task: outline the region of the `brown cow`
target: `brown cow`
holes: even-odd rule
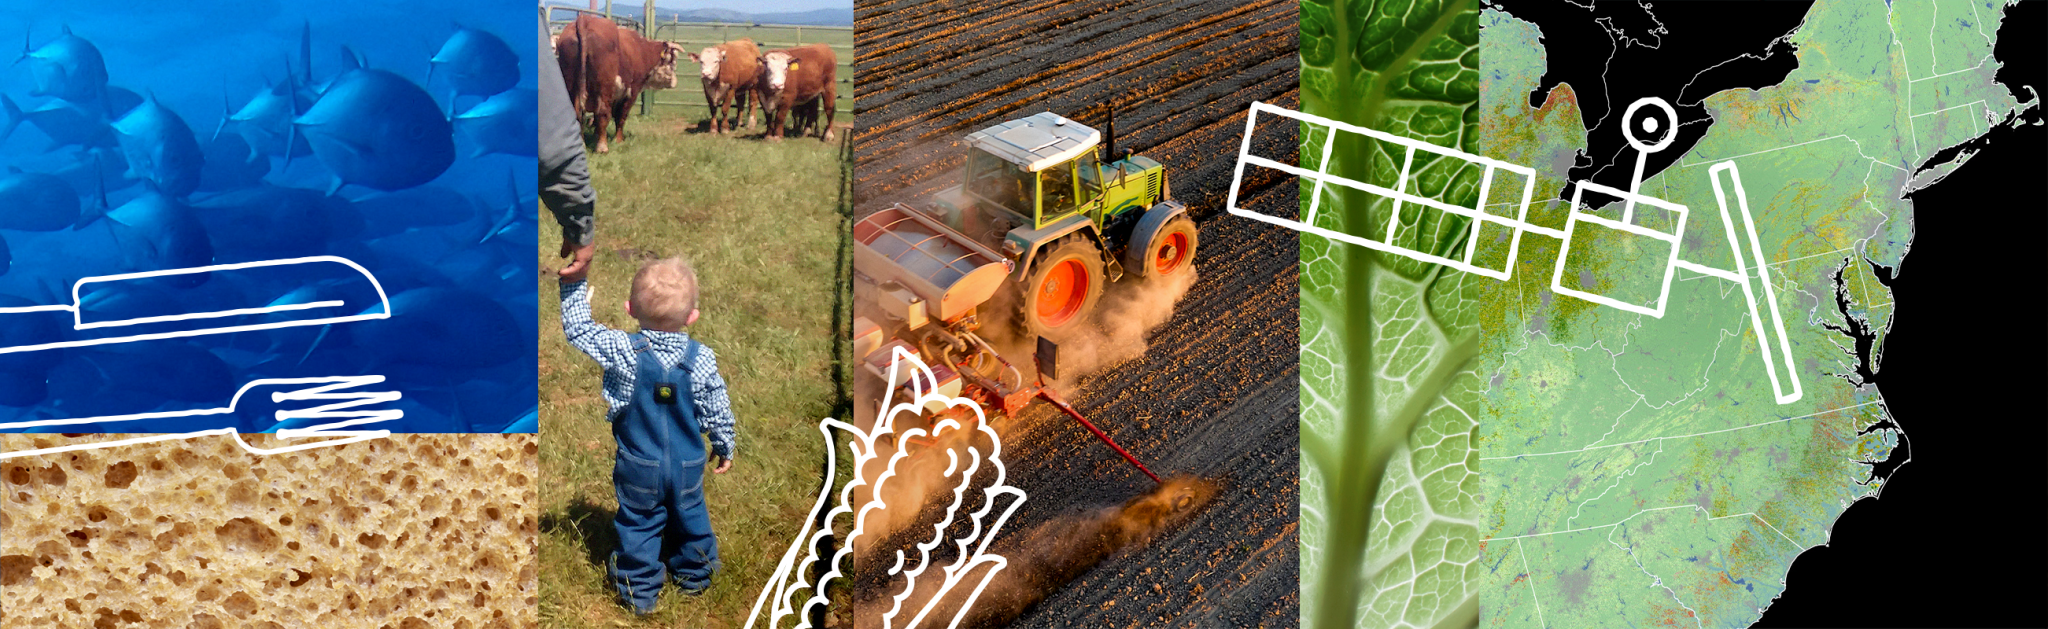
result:
[[[800,104],[817,99],[819,109],[824,115],[826,124],[820,125],[821,140],[831,141],[831,122],[836,109],[836,56],[829,46],[820,43],[792,48],[772,51],[763,56],[765,80],[760,92],[764,106],[770,107],[768,137],[773,140],[782,138],[785,118]]]
[[[820,98],[799,103],[792,108],[789,113],[789,122],[784,129],[784,133],[802,137],[817,126]]]
[[[703,49],[702,53],[694,53],[689,56],[701,65],[700,74],[712,120],[711,128],[714,133],[721,133],[738,127],[726,127],[728,108],[738,99],[736,112],[744,118],[746,128],[751,130],[753,123],[752,104],[746,96],[756,90],[762,75],[759,49],[751,39],[743,38]]]
[[[633,105],[645,89],[666,89],[676,86],[674,63],[680,55],[680,47],[671,43],[649,40],[602,17],[586,14],[581,16],[556,39],[558,59],[579,118],[588,115],[597,135],[597,153],[608,153],[608,140],[623,141],[623,127]]]
[[[580,89],[583,67],[579,29],[573,24],[554,35],[552,42],[556,59],[571,99],[573,109],[576,113],[579,123],[588,123],[585,117],[587,111],[584,101],[585,91]]]

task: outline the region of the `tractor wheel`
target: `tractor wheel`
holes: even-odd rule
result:
[[[1076,234],[1063,240],[1038,256],[1033,269],[1021,288],[1025,291],[1020,316],[1024,324],[1020,328],[1029,335],[1045,337],[1056,342],[1070,338],[1089,323],[1093,310],[1104,291],[1106,283],[1100,251],[1085,235]]]
[[[1135,239],[1127,250],[1124,262],[1126,272],[1134,272],[1145,281],[1175,277],[1191,271],[1198,241],[1197,230],[1192,220],[1182,215],[1169,219],[1148,234],[1133,234]]]

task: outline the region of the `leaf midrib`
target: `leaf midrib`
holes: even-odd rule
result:
[[[1341,328],[1345,358],[1346,406],[1353,419],[1341,422],[1343,450],[1363,455],[1343,459],[1323,498],[1332,519],[1324,529],[1330,538],[1324,547],[1322,582],[1313,626],[1329,629],[1354,627],[1360,586],[1365,577],[1362,566],[1378,489],[1394,446],[1405,441],[1407,430],[1378,424],[1375,419],[1371,286],[1377,265],[1375,252],[1362,247],[1347,247],[1345,255],[1344,313],[1349,314]],[[1340,103],[1361,103],[1360,115],[1352,121],[1373,128],[1382,112],[1385,94],[1393,79],[1405,72],[1466,8],[1470,0],[1454,0],[1446,5],[1435,21],[1374,77],[1362,103],[1342,71],[1346,63],[1357,63],[1351,43],[1347,4],[1342,0],[1332,2],[1332,22],[1336,34],[1337,62],[1332,66]],[[1399,439],[1384,438],[1398,432]]]

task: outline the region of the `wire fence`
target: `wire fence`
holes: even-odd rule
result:
[[[712,46],[744,37],[752,40],[764,50],[822,43],[831,48],[840,62],[837,67],[836,111],[851,116],[853,100],[853,27],[832,26],[668,21],[655,23],[653,38],[676,43],[692,50]],[[673,100],[650,97],[643,98],[643,105],[704,107],[708,104],[701,98]],[[678,62],[678,75],[696,75],[683,70],[684,63]]]
[[[541,10],[551,29],[558,32],[581,14],[602,16],[653,39],[675,43],[687,50],[695,50],[742,38],[751,39],[764,50],[825,43],[840,61],[837,68],[836,113],[853,115],[853,27],[837,26],[712,22],[687,22],[673,17],[669,21],[639,19],[611,11],[607,2],[605,11],[557,5],[542,5]],[[684,80],[676,91],[677,96],[664,98],[664,91],[643,92],[640,109],[643,115],[652,107],[681,107],[708,110],[708,102],[693,90],[680,89],[695,82]],[[685,59],[677,62],[678,77],[697,76],[700,66]]]

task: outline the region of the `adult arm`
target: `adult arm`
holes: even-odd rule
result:
[[[552,52],[539,62],[539,170],[541,198],[563,229],[563,256],[577,255],[573,266],[586,265],[593,243],[595,191],[591,186],[581,132],[559,64]],[[553,50],[544,15],[539,24],[540,50]]]

